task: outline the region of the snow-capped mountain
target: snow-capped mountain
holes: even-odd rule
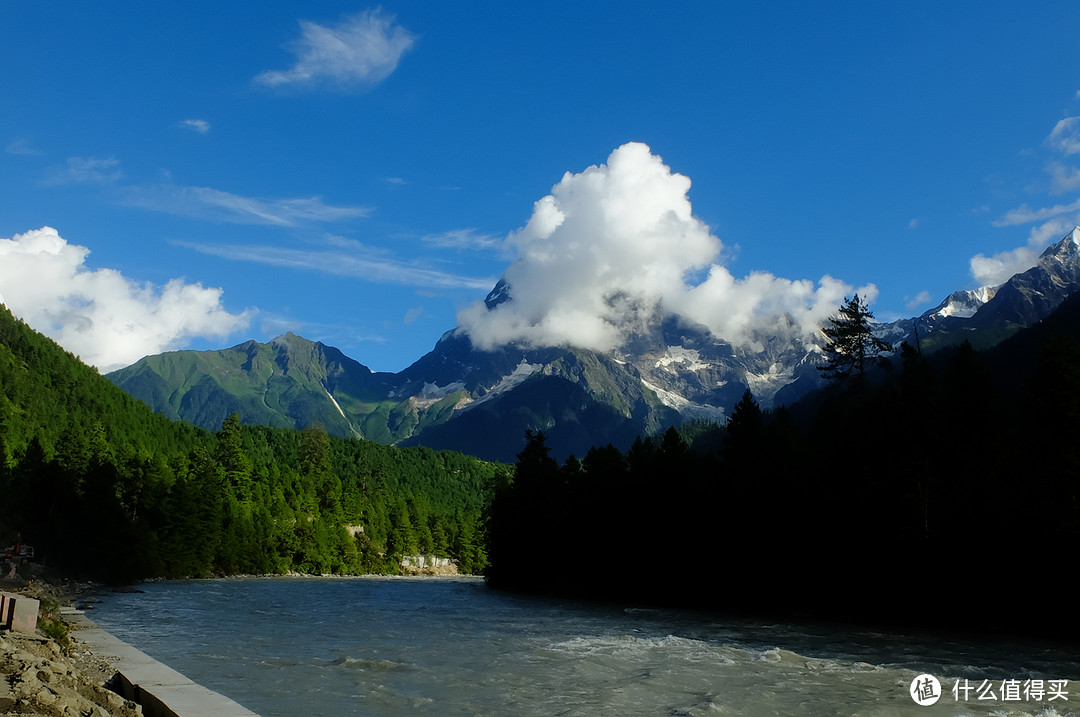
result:
[[[220,352],[176,352],[149,357],[108,377],[161,412],[214,429],[235,409],[245,421],[299,427],[318,421],[338,435],[361,436],[386,443],[418,444],[460,450],[491,459],[513,460],[525,429],[545,430],[555,455],[584,454],[590,446],[611,444],[624,449],[637,437],[695,417],[722,420],[748,388],[763,407],[792,402],[823,383],[816,366],[823,360],[819,343],[797,337],[779,316],[772,335],[757,334],[739,347],[717,338],[705,327],[658,311],[658,317],[606,353],[571,347],[532,348],[511,343],[492,350],[478,350],[461,328],[447,332],[430,352],[398,374],[374,373],[329,347],[288,334],[264,345],[252,341]],[[1080,227],[1044,251],[1037,265],[1000,286],[953,293],[934,308],[917,317],[875,326],[875,334],[896,346],[904,340],[927,351],[965,340],[984,347],[1046,316],[1080,286]],[[485,298],[488,311],[513,298],[512,287],[501,280]]]
[[[994,297],[998,287],[992,286],[984,286],[977,289],[957,291],[950,295],[937,306],[923,313],[919,318],[928,321],[936,321],[941,319],[953,317],[960,318],[971,318],[980,308]]]

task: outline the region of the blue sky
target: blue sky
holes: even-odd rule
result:
[[[1075,48],[1080,6],[1069,2],[874,3],[396,2],[379,6],[334,2],[96,3],[0,0],[0,298],[33,325],[105,370],[166,349],[224,347],[289,331],[334,345],[375,370],[401,370],[462,319],[489,343],[504,338],[570,342],[591,319],[541,293],[558,283],[578,307],[607,296],[580,294],[569,280],[606,287],[647,285],[724,336],[754,324],[734,320],[804,303],[808,317],[847,291],[873,286],[873,309],[882,320],[922,313],[954,290],[1002,280],[1080,221],[1080,70]],[[681,215],[685,242],[574,219],[569,195],[604,206],[622,182],[612,163],[618,155],[628,176],[648,166],[657,184],[639,183],[626,208],[662,195],[656,216]],[[512,264],[522,287],[535,286],[531,314],[505,315],[498,331],[483,333],[475,305]],[[563,197],[548,208],[570,217],[555,234],[535,230],[548,195]],[[541,274],[583,265],[607,277],[597,283],[580,273]],[[662,268],[639,282],[628,259]],[[564,263],[543,264],[555,246]]]

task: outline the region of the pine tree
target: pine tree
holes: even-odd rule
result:
[[[833,379],[862,376],[868,361],[875,359],[882,353],[890,350],[891,346],[886,342],[872,335],[870,321],[873,317],[866,303],[855,293],[849,301],[847,298],[839,310],[839,316],[829,317],[829,325],[821,329],[827,340],[824,349],[827,360],[826,365],[818,367],[828,379]]]
[[[729,446],[736,443],[756,443],[760,441],[764,425],[764,416],[749,387],[733,408],[726,425],[727,433],[726,442]]]
[[[214,457],[224,470],[229,483],[232,487],[238,499],[243,500],[250,500],[253,469],[253,463],[245,450],[242,430],[238,413],[234,412],[224,420],[222,428],[218,433],[218,445]]]

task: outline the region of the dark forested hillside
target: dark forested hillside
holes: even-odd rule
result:
[[[1067,569],[1080,546],[1080,458],[1075,441],[1080,432],[1080,297],[1074,297],[1049,318],[985,353],[966,345],[941,351],[928,360],[909,347],[885,369],[834,381],[828,389],[789,409],[761,410],[748,390],[724,426],[699,422],[637,443],[627,452],[598,447],[561,465],[551,458],[543,434],[530,434],[517,463],[514,481],[495,498],[491,523],[491,585],[631,601],[761,612],[779,616],[853,618],[986,629],[1080,633],[1050,616],[1067,614],[1073,601]],[[542,573],[521,567],[546,559],[550,569]]]
[[[402,555],[427,554],[456,558],[461,571],[478,572],[486,562],[482,516],[493,486],[505,468],[450,452],[391,448],[366,441],[332,438],[318,424],[301,431],[241,425],[235,414],[213,433],[160,416],[0,307],[0,540],[7,546],[20,534],[44,562],[79,575],[116,580],[139,577],[300,571],[318,573],[396,572]]]

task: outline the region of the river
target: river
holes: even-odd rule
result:
[[[322,717],[348,715],[490,715],[494,716],[701,715],[1062,715],[1080,713],[1080,656],[1070,650],[1034,642],[1008,642],[989,636],[979,638],[912,632],[903,635],[834,626],[782,625],[680,610],[658,610],[522,596],[491,591],[475,578],[299,578],[283,577],[161,582],[139,585],[140,592],[103,594],[87,615],[110,632],[202,684],[224,694],[265,717]],[[941,687],[918,681],[919,698],[940,697],[932,706],[919,706],[911,694],[912,682],[925,673],[937,679]]]

